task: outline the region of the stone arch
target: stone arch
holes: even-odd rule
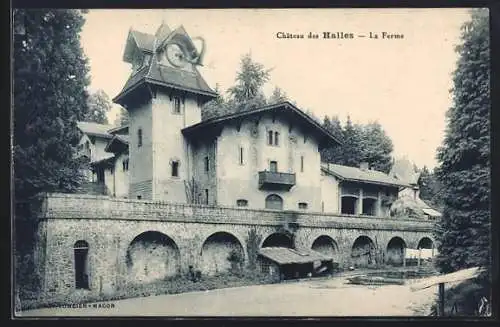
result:
[[[321,235],[315,239],[311,247],[312,250],[319,252],[332,257],[336,259],[338,255],[338,246],[334,239],[329,236],[325,235]]]
[[[283,201],[282,197],[276,194],[271,194],[267,196],[265,200],[265,208],[268,209],[283,210]]]
[[[388,243],[386,253],[386,263],[391,265],[398,266],[404,265],[403,263],[405,252],[405,248],[407,248],[406,242],[400,237],[394,236]]]
[[[80,289],[89,289],[89,259],[88,261],[89,244],[84,240],[77,240],[73,246],[74,256],[75,280],[75,288]]]
[[[148,282],[174,276],[178,274],[180,270],[180,252],[178,247],[174,240],[168,236],[158,231],[147,231],[138,235],[132,240],[127,249],[126,258],[126,262],[128,270],[128,275],[131,280],[137,282]]]
[[[237,237],[230,233],[226,232],[216,232],[207,237],[202,246],[200,253],[200,270],[207,275],[214,275],[220,273],[227,272],[233,269],[241,268],[245,259],[244,249],[242,244]]]
[[[293,241],[292,237],[284,233],[282,233],[277,232],[271,234],[266,238],[262,241],[261,248],[268,247],[280,247],[293,248]]]
[[[434,243],[432,239],[428,237],[424,237],[420,239],[417,246],[417,249],[433,249],[434,247]]]
[[[353,264],[357,267],[365,267],[374,264],[375,262],[376,251],[375,244],[371,238],[367,236],[363,235],[357,238],[353,244],[351,251],[351,257]]]

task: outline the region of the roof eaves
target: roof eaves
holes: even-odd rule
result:
[[[200,93],[207,96],[214,97],[218,95],[214,92],[211,92],[199,89],[198,89],[187,87],[172,83],[168,83],[154,79],[150,78],[146,76],[145,78],[144,76],[144,81],[147,82],[163,86],[174,88],[185,91],[192,92]]]

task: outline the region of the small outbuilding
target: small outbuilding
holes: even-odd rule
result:
[[[266,247],[259,250],[259,258],[261,270],[264,273],[269,274],[280,280],[285,280],[309,277],[310,276],[319,276],[331,274],[339,264],[333,262],[333,257],[326,255],[316,251],[304,249],[296,249],[281,247]]]

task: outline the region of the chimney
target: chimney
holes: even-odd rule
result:
[[[362,162],[359,164],[359,168],[362,170],[368,170],[369,168],[369,163],[367,162]]]

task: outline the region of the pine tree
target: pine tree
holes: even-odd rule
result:
[[[377,122],[373,122],[362,126],[360,130],[361,143],[362,143],[360,160],[369,164],[370,168],[386,173],[390,172],[392,165],[392,158],[393,144],[391,139],[386,134],[381,125]]]
[[[228,89],[228,92],[232,97],[229,102],[229,106],[233,108],[236,112],[250,110],[265,105],[267,101],[262,90],[262,88],[269,79],[271,70],[266,68],[260,63],[253,61],[249,52],[241,58],[240,66],[240,70],[237,74],[236,80],[236,84]]]
[[[462,43],[456,48],[459,58],[453,77],[453,104],[447,113],[447,128],[443,145],[439,148],[437,157],[440,163],[438,177],[443,186],[442,194],[444,206],[443,216],[437,226],[436,234],[439,252],[437,263],[441,271],[448,272],[475,266],[490,266],[490,135],[490,124],[489,111],[490,107],[489,44],[488,13],[481,10],[474,10],[470,21],[464,24],[461,37]]]
[[[108,124],[107,113],[109,113],[112,107],[112,105],[108,95],[100,88],[99,90],[92,94],[88,97],[87,106],[87,111],[84,118],[84,121],[93,122],[101,124]]]
[[[353,123],[348,115],[345,126],[343,130],[343,139],[344,143],[342,149],[342,165],[354,167],[358,167],[361,161],[362,151],[361,129],[359,125]]]
[[[275,87],[272,93],[267,102],[269,104],[273,104],[280,103],[286,101],[288,101],[288,98],[286,94],[281,88],[277,87]]]
[[[339,164],[342,164],[343,155],[342,146],[338,145],[322,149],[320,154],[321,156],[321,161],[324,162]],[[329,117],[325,115],[323,122],[323,127],[340,140],[344,139],[342,133],[342,127],[340,121],[337,116]]]
[[[79,10],[27,9],[16,9],[13,16],[17,26],[21,26],[14,38],[14,148],[15,196],[17,200],[25,199],[41,191],[70,191],[75,189],[81,180],[80,163],[74,159],[74,150],[79,138],[76,126],[77,120],[82,120],[87,110],[87,98],[86,87],[89,83],[87,62],[80,45],[79,34],[85,19]]]

